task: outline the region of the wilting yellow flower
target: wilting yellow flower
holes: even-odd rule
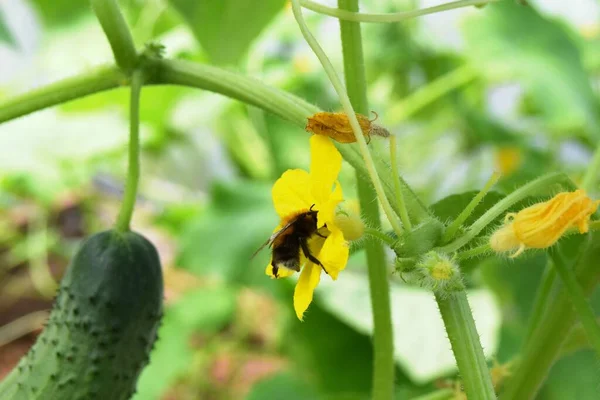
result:
[[[570,227],[577,227],[580,233],[586,233],[589,228],[589,220],[591,216],[597,209],[600,202],[599,200],[594,201],[587,196],[584,190],[579,189],[573,192],[562,192],[551,199],[526,208],[516,213],[510,213],[506,215],[505,224],[491,236],[490,243],[492,249],[499,252],[517,250],[511,257],[516,257],[529,248],[535,248],[540,249],[552,246]]]
[[[308,117],[306,131],[319,135],[327,136],[341,143],[352,143],[357,141],[351,126],[347,114],[343,113],[320,112]],[[384,128],[376,124],[366,116],[357,113],[356,116],[364,136],[370,139],[370,135],[374,135],[384,137],[389,137],[390,133]]]
[[[300,169],[288,170],[275,182],[272,191],[273,203],[281,221],[275,231],[279,232],[287,226],[294,232],[289,222],[297,221],[297,217],[316,210],[316,226],[313,225],[314,234],[310,235],[306,240],[309,252],[322,266],[308,259],[307,254],[298,244],[290,243],[289,248],[298,249],[296,261],[276,264],[276,274],[274,273],[273,256],[266,269],[267,275],[278,278],[288,276],[295,272],[288,266],[296,264],[301,271],[294,293],[294,307],[297,315],[300,320],[312,300],[314,291],[319,282],[323,268],[334,281],[347,264],[349,249],[343,233],[334,220],[336,206],[343,200],[342,188],[337,180],[341,167],[342,157],[328,137],[313,135],[310,139],[311,158],[310,173]],[[283,240],[273,243],[273,254]],[[315,224],[314,219],[305,219],[306,225]],[[305,226],[298,230],[311,231]]]

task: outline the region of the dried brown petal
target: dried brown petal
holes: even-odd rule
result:
[[[343,113],[320,112],[309,117],[306,127],[307,131],[315,134],[327,136],[335,140],[340,143],[350,143],[357,142],[349,122],[347,114]],[[363,133],[370,142],[370,135],[374,135],[383,137],[387,137],[391,134],[385,128],[373,123],[377,116],[373,120],[369,120],[366,116],[360,114],[356,114],[360,126]]]

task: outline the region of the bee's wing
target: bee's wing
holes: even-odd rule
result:
[[[295,221],[291,221],[282,228],[271,235],[267,241],[260,246],[253,254],[250,258],[254,258],[263,248],[268,246],[270,247],[277,238],[291,227],[294,222]]]

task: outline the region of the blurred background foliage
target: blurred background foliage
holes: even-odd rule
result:
[[[296,320],[292,310],[293,281],[272,281],[264,275],[268,252],[249,258],[278,222],[270,200],[270,185],[287,168],[308,168],[308,133],[274,116],[216,94],[179,87],[147,87],[142,96],[143,179],[133,225],[157,245],[164,265],[167,309],[152,362],[141,377],[136,400],[215,399],[368,399],[371,382],[371,315],[363,253],[355,252],[346,271],[334,285],[325,278],[303,323]],[[480,213],[520,184],[548,171],[565,170],[577,183],[600,136],[598,77],[600,70],[600,4],[591,0],[572,2],[528,1],[529,7],[505,0],[479,9],[470,7],[396,24],[363,24],[363,33],[371,108],[379,114],[379,121],[398,137],[401,172],[443,221],[455,217],[496,168],[505,174],[495,190],[476,211]],[[119,88],[43,111],[0,125],[0,377],[5,374],[34,341],[60,276],[78,243],[87,235],[110,226],[115,217],[125,173],[128,90]],[[151,39],[165,44],[168,56],[218,65],[248,75],[295,94],[329,111],[340,110],[336,97],[308,46],[302,41],[286,0],[250,1],[124,0],[120,2],[139,47]],[[0,5],[0,100],[111,61],[110,49],[86,0],[4,0]],[[547,257],[540,252],[515,261],[485,258],[464,263],[471,304],[486,353],[503,364],[516,358]],[[432,294],[405,284],[400,276],[392,275],[391,287],[397,367],[397,399],[409,398],[451,385],[457,371]],[[573,334],[538,399],[598,399],[598,365],[580,332]],[[341,57],[337,20],[306,12],[308,22],[340,71]],[[433,0],[361,0],[364,11],[393,12],[440,4]],[[355,199],[353,171],[345,165],[341,177],[347,200]],[[370,146],[377,156],[384,157],[389,144],[376,138]],[[600,294],[596,293],[594,304],[600,307]]]

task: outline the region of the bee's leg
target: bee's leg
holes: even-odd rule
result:
[[[304,254],[308,260],[321,267],[326,274],[330,274],[328,272],[323,265],[316,257],[311,254],[307,244],[306,240],[301,240],[300,243],[302,249]]]

